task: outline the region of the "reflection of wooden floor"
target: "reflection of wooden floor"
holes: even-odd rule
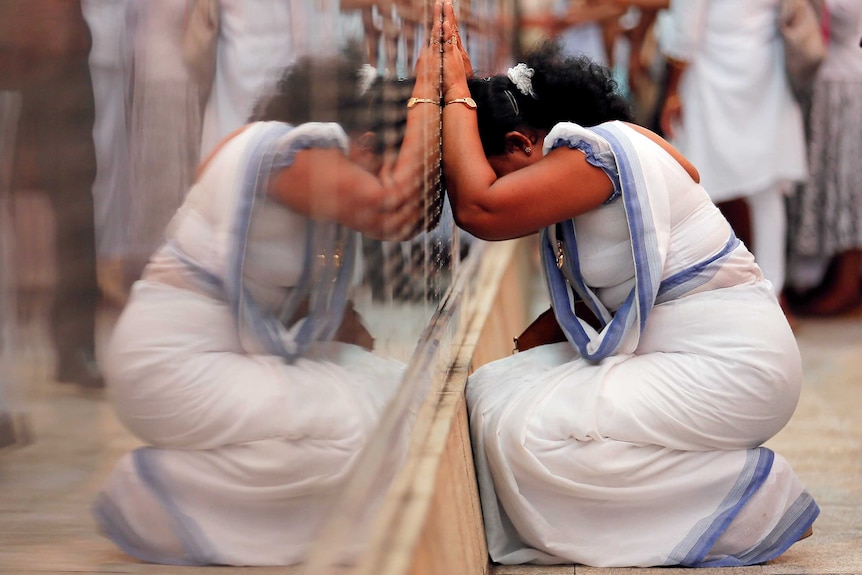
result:
[[[189,575],[217,570],[142,564],[122,553],[111,542],[97,534],[89,511],[91,502],[102,481],[120,456],[140,444],[118,422],[111,411],[102,392],[82,392],[72,385],[51,382],[51,352],[46,347],[47,338],[43,317],[35,316],[32,324],[21,329],[22,343],[19,368],[27,385],[25,401],[32,440],[29,445],[0,453],[0,572],[21,575],[33,573],[124,573],[180,574]],[[286,569],[257,568],[254,573],[287,573]],[[107,328],[112,322],[111,314],[104,314],[102,325]],[[246,569],[231,569],[229,573],[243,573]]]
[[[138,444],[116,421],[101,392],[87,393],[49,380],[50,351],[45,346],[45,329],[36,322],[23,332],[22,371],[29,384],[27,405],[34,442],[24,447],[0,453],[0,573],[24,575],[42,573],[140,573],[193,575],[199,573],[289,573],[286,568],[195,568],[146,565],[129,558],[96,533],[88,509],[95,493],[116,458]],[[798,332],[806,369],[806,380],[801,403],[791,424],[769,444],[789,459],[821,505],[822,513],[815,526],[814,536],[796,546],[773,564],[745,569],[698,570],[698,575],[776,574],[862,574],[862,416],[862,317],[838,320],[802,322]],[[496,575],[605,575],[613,573],[672,575],[693,571],[672,569],[596,569],[557,565],[553,567],[496,567]],[[111,316],[104,316],[103,327],[111,326]]]

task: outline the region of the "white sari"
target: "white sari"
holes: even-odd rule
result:
[[[615,193],[604,207],[542,232],[543,259],[556,316],[569,342],[541,346],[483,366],[469,378],[467,394],[486,531],[491,558],[498,563],[578,563],[601,567],[678,565],[697,566],[751,565],[774,558],[799,539],[817,517],[818,507],[783,458],[760,445],[784,426],[795,409],[801,385],[801,363],[795,340],[773,294],[747,249],[736,238],[702,188],[658,145],[622,123],[611,123],[589,130],[573,124],[558,124],[545,139],[545,152],[562,145],[581,150],[615,182]],[[585,300],[605,326],[597,331],[573,314],[574,299]]]
[[[316,223],[265,197],[266,183],[273,170],[291,163],[296,152],[307,147],[347,147],[347,135],[335,124],[306,124],[295,128],[273,122],[254,124],[225,145],[201,175],[168,229],[168,242],[152,260],[116,326],[103,366],[111,400],[121,421],[148,445],[121,458],[95,503],[94,512],[100,529],[126,552],[145,561],[174,564],[280,565],[299,562],[353,463],[376,426],[378,416],[399,383],[404,365],[381,358],[358,346],[330,341],[343,313],[352,266],[355,233],[334,224]],[[307,303],[308,314],[292,324],[284,319],[296,317]],[[380,493],[386,488],[386,478],[380,478]]]

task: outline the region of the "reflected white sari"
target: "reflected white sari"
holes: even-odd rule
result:
[[[801,363],[795,340],[767,281],[706,194],[661,147],[624,124],[614,122],[589,130],[573,124],[558,124],[545,139],[545,152],[562,145],[581,150],[615,182],[615,193],[604,207],[546,230],[542,235],[543,259],[556,316],[570,341],[537,347],[480,367],[469,379],[467,393],[486,532],[491,558],[498,563],[577,563],[595,566],[724,566],[756,564],[774,558],[800,538],[817,516],[818,508],[785,459],[760,445],[783,427],[795,409],[801,385]],[[605,327],[597,331],[574,315],[572,301],[584,299]]]
[[[168,242],[152,260],[115,328],[103,367],[112,402],[122,422],[148,445],[121,458],[93,506],[99,528],[126,552],[145,561],[176,564],[282,565],[299,562],[357,456],[375,428],[378,417],[400,380],[404,364],[378,357],[358,346],[330,341],[342,317],[351,267],[353,233],[334,224],[316,223],[266,198],[266,183],[273,170],[291,163],[296,152],[307,147],[347,147],[347,135],[335,124],[306,124],[295,128],[274,122],[254,124],[224,146],[204,171],[168,229]],[[299,316],[307,303],[308,314],[292,324],[282,319]]]

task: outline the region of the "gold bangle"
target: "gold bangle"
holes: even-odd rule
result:
[[[465,98],[458,98],[448,101],[444,103],[444,107],[456,103],[460,103],[471,109],[477,109],[477,105],[474,99],[468,97]]]
[[[435,104],[439,106],[440,102],[437,100],[426,98],[418,98],[412,97],[408,99],[407,104],[407,109],[411,109],[420,103],[426,103]]]

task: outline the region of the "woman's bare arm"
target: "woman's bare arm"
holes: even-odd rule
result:
[[[614,184],[602,170],[589,164],[581,151],[564,148],[558,148],[533,164],[498,178],[486,160],[477,134],[465,127],[471,120],[464,111],[446,113],[444,124],[444,173],[456,223],[471,233],[486,240],[504,240],[528,235],[554,223],[585,213],[601,205],[612,193]],[[454,120],[456,113],[463,117]]]
[[[479,135],[476,111],[466,106],[453,104],[444,107],[443,136],[443,162],[448,194],[450,198],[456,223],[478,237],[490,240],[502,240],[524,236],[557,222],[586,212],[598,206],[608,198],[613,190],[613,184],[602,170],[589,164],[582,152],[565,148],[556,149],[533,164],[498,178],[485,155]],[[465,56],[459,39],[455,44],[444,43],[444,102],[471,96],[466,81]],[[444,6],[443,34],[446,41],[456,34],[454,12],[448,1]],[[541,154],[541,141],[537,141],[532,154]]]

